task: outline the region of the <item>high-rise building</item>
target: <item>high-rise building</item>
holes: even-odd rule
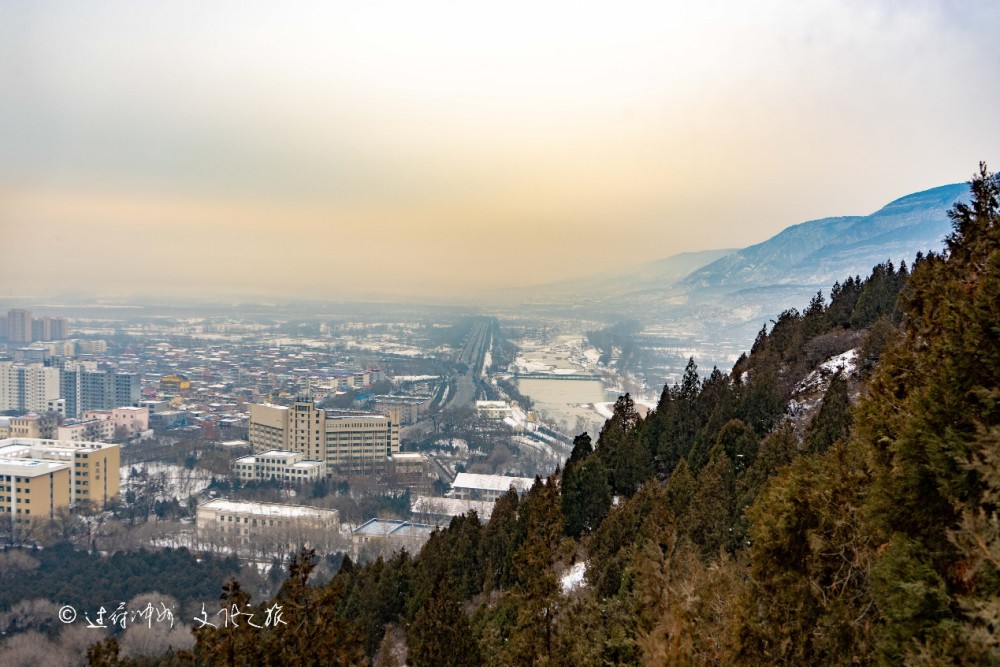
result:
[[[69,330],[68,319],[61,317],[55,317],[50,319],[50,326],[51,340],[63,340],[69,338]]]
[[[60,373],[60,395],[66,400],[66,415],[77,419],[87,410],[109,410],[116,407],[131,406],[137,407],[141,396],[140,377],[135,373],[122,373],[104,370],[95,370],[93,364],[65,364]]]
[[[32,320],[30,311],[23,309],[9,309],[7,317],[7,327],[8,331],[7,340],[12,343],[28,343],[32,342]]]
[[[15,410],[45,413],[48,409],[49,401],[60,397],[60,371],[56,368],[52,368],[39,364],[19,364],[8,361],[0,361],[0,411]]]
[[[336,469],[343,472],[372,472],[386,466],[389,456],[399,452],[399,423],[397,414],[380,415],[319,409],[311,399],[299,399],[291,407],[268,404],[250,405],[249,441],[255,452],[278,450],[299,452],[309,459],[325,462],[329,471]]]
[[[32,332],[31,339],[33,341],[47,341],[52,340],[51,331],[51,319],[48,317],[42,317],[38,318],[32,318],[31,323],[31,328]]]

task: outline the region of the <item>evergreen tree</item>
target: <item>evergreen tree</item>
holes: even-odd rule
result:
[[[838,371],[831,379],[829,386],[823,398],[820,409],[810,424],[805,437],[805,447],[808,452],[815,453],[820,453],[824,452],[837,441],[845,438],[849,435],[853,419],[852,415],[847,382],[842,371]]]
[[[420,607],[407,630],[408,663],[416,667],[474,667],[482,664],[477,643],[473,637],[469,620],[447,585],[445,579],[441,578],[436,582],[426,603]]]
[[[688,511],[688,530],[692,541],[700,547],[705,556],[713,556],[718,554],[721,547],[729,544],[734,521],[735,501],[735,475],[732,462],[721,447],[717,446],[711,453],[709,462],[699,473],[694,494]]]
[[[560,494],[566,534],[572,537],[578,537],[585,532],[590,532],[596,528],[607,513],[611,505],[611,495],[607,470],[599,458],[592,456],[585,460],[572,465],[568,464],[562,476]]]

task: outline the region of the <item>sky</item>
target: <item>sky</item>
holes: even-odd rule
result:
[[[827,216],[871,213],[898,196],[970,178],[980,160],[1000,165],[1000,74],[995,52],[1000,4],[993,2],[814,1],[602,3],[405,1],[322,2],[58,2],[5,0],[0,12],[0,297],[82,295],[106,298],[244,296],[473,302],[485,293],[620,269],[680,252],[756,244],[792,224]]]

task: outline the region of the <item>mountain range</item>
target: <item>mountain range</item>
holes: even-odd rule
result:
[[[827,295],[832,284],[852,276],[867,276],[875,265],[886,260],[911,262],[917,253],[940,249],[952,226],[946,212],[958,201],[968,201],[968,184],[961,183],[942,186],[898,198],[870,215],[822,218],[790,226],[767,240],[745,248],[682,253],[620,271],[534,287],[520,305],[586,318],[614,320],[625,317],[651,325],[683,322],[685,330],[702,341],[728,341],[747,347],[762,324],[788,308],[802,308],[818,290]]]
[[[806,222],[789,227],[764,242],[736,251],[695,270],[679,282],[684,288],[697,289],[716,287],[744,288],[774,285],[807,285],[823,287],[852,275],[866,275],[874,265],[887,259],[911,261],[917,252],[940,249],[944,236],[951,230],[947,212],[956,201],[967,199],[968,185],[952,184],[898,198],[871,215],[827,218]]]

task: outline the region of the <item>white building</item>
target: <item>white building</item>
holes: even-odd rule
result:
[[[234,461],[232,465],[234,474],[242,481],[255,481],[273,479],[288,482],[294,482],[314,481],[325,477],[326,467],[323,461],[305,459],[304,453],[279,450],[272,450],[254,455],[242,457]]]
[[[413,500],[411,504],[411,511],[414,518],[424,523],[445,526],[449,524],[452,518],[475,511],[480,521],[484,523],[490,519],[495,502],[491,500],[473,500],[444,497],[437,497],[418,495]]]
[[[49,400],[60,398],[60,373],[59,369],[36,364],[18,364],[8,361],[0,361],[0,411],[19,410],[44,413],[49,407]]]
[[[511,416],[512,408],[506,401],[476,401],[476,410],[478,418],[494,419],[501,420]]]
[[[331,550],[341,545],[339,514],[338,510],[312,507],[271,503],[235,501],[224,499],[215,499],[198,506],[196,516],[196,527],[200,539],[220,542],[239,543],[251,542],[265,550],[272,549],[289,550],[303,545],[320,549]]]
[[[68,421],[58,427],[57,434],[59,440],[75,442],[84,442],[88,441],[107,442],[114,439],[114,424],[110,421],[94,419]]]
[[[459,473],[452,484],[451,496],[455,498],[494,501],[507,493],[512,486],[519,494],[523,494],[531,488],[535,480],[532,478],[464,473]]]

